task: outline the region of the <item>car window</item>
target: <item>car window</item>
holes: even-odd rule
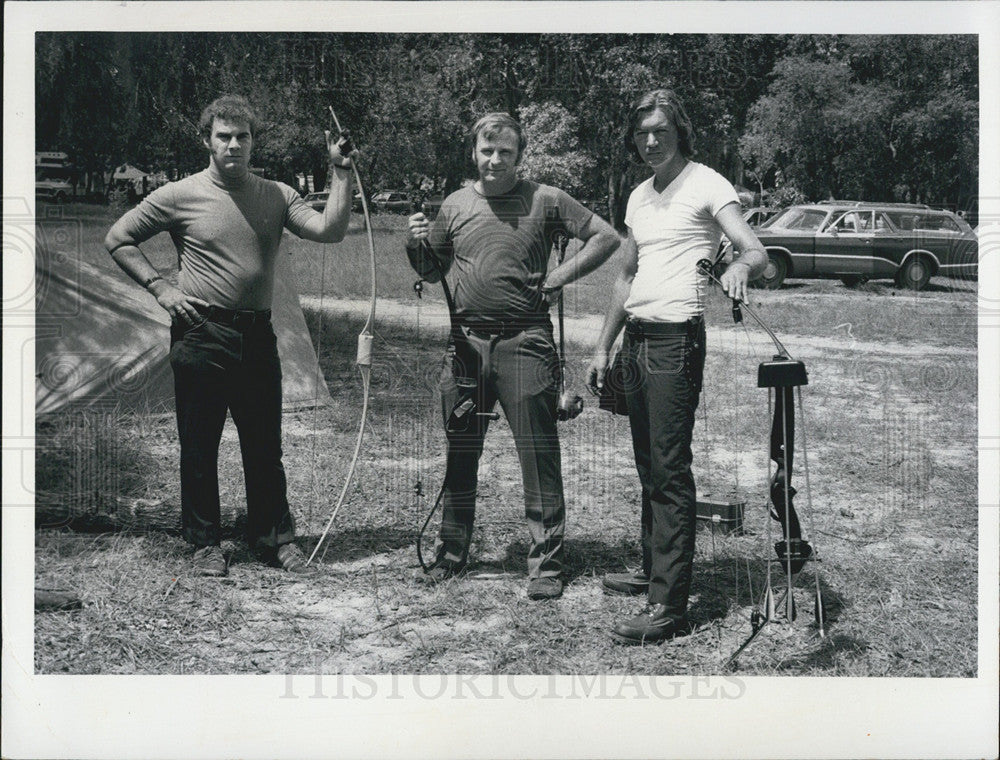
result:
[[[876,211],[874,221],[874,228],[875,232],[887,232],[892,230],[892,225],[885,213]]]
[[[916,228],[917,214],[911,211],[889,211],[884,213],[891,221],[896,228],[906,231],[911,231]]]
[[[860,233],[867,232],[871,229],[871,212],[864,212],[850,211],[839,217],[829,228],[834,229],[839,232]]]
[[[917,217],[917,229],[932,231],[960,232],[958,227],[951,218],[943,214],[928,215],[922,214]]]
[[[829,229],[841,232],[857,232],[858,227],[857,216],[853,211],[842,215],[838,218],[830,225]]]
[[[776,217],[768,224],[768,228],[806,230],[817,231],[827,216],[827,212],[823,210],[791,207]]]

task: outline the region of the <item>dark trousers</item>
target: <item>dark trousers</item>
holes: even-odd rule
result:
[[[479,411],[490,412],[499,401],[512,431],[521,468],[525,511],[531,543],[527,559],[528,577],[558,576],[562,569],[565,510],[559,445],[556,424],[557,388],[557,358],[550,326],[531,327],[510,336],[479,337],[475,332],[467,335],[482,378],[476,398]],[[467,560],[474,522],[479,463],[488,426],[487,417],[475,417],[466,431],[448,434],[447,481],[443,498],[442,521],[437,546],[437,558],[464,565]],[[446,422],[461,393],[453,369],[454,346],[450,345],[445,359],[441,384],[443,414]]]
[[[705,354],[705,324],[701,319],[673,326],[655,325],[627,323],[623,348],[627,381],[626,393],[636,465],[642,488],[641,537],[643,553],[643,571],[650,578],[649,603],[667,605],[671,615],[680,616],[686,613],[690,591],[696,532],[696,492],[692,469],[692,435],[702,382]]]
[[[288,507],[281,443],[281,371],[275,335],[269,322],[263,321],[243,330],[206,320],[194,328],[172,326],[170,359],[175,381],[176,411],[180,443],[182,528],[185,539],[196,546],[218,545],[220,538],[220,512],[218,474],[218,450],[227,412],[231,413],[239,434],[246,488],[248,542],[252,549],[273,551],[294,539],[294,523]]]

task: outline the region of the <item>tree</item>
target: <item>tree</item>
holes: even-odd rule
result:
[[[833,197],[886,201],[920,201],[966,208],[974,202],[978,180],[978,55],[973,38],[953,36],[795,38],[790,46],[794,52],[775,65],[768,91],[749,109],[748,129],[740,140],[740,151],[750,173],[788,195],[792,190],[813,199]]]
[[[819,198],[827,197],[836,190],[834,158],[839,152],[842,129],[843,108],[850,91],[850,69],[839,63],[828,63],[801,56],[791,56],[778,62],[774,70],[773,80],[765,95],[750,108],[748,132],[740,139],[740,153],[749,170],[759,177],[771,177],[780,170],[784,183],[799,189],[808,197]]]
[[[596,160],[580,148],[576,132],[578,120],[560,105],[550,102],[523,106],[520,113],[522,126],[528,138],[528,143],[521,161],[521,173],[532,180],[556,186],[572,194],[577,194],[585,190],[587,176],[597,164]]]

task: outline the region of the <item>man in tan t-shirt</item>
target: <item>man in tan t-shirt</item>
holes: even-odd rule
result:
[[[322,214],[307,206],[292,187],[256,176],[248,169],[258,121],[249,103],[241,97],[223,95],[203,110],[200,123],[202,141],[209,154],[208,169],[157,189],[113,225],[104,242],[115,261],[131,278],[151,292],[172,320],[170,359],[175,381],[175,400],[180,443],[182,528],[185,539],[195,546],[193,565],[197,574],[223,576],[228,570],[220,544],[220,512],[217,464],[219,443],[228,410],[238,429],[246,482],[248,539],[251,549],[288,571],[307,572],[306,560],[294,542],[294,523],[287,500],[281,445],[281,369],[270,314],[278,249],[284,228],[310,241],[329,243],[342,241],[348,225],[351,205],[350,145],[344,137],[326,136],[331,166],[330,196]],[[180,270],[176,287],[162,277],[137,246],[159,232],[168,232],[177,248]]]

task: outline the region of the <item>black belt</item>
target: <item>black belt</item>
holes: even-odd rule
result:
[[[465,329],[472,335],[481,339],[488,339],[499,338],[504,339],[513,337],[529,329],[540,327],[544,327],[545,323],[534,322],[532,323],[500,323],[484,325],[465,325]]]
[[[271,316],[271,310],[232,310],[214,306],[210,306],[206,314],[206,319],[216,323],[234,327],[238,329],[247,329],[256,325],[269,324]]]
[[[698,315],[683,322],[656,322],[628,319],[625,326],[626,333],[636,339],[641,340],[647,337],[679,335],[686,335],[700,326],[704,318]]]

